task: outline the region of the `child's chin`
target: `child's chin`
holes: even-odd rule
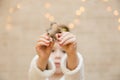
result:
[[[55,68],[57,69],[55,73],[58,74],[62,74],[62,72],[60,68]]]
[[[60,70],[56,70],[55,74],[62,74],[62,71]]]

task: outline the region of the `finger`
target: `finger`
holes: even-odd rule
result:
[[[70,35],[70,32],[63,32],[60,38],[58,39],[62,40],[65,36]]]
[[[44,38],[42,38],[37,42],[43,42],[48,44],[49,42],[50,44],[50,41]]]
[[[76,38],[72,38],[67,40],[62,44],[65,45],[72,43],[76,43]]]
[[[53,42],[53,38],[50,37],[49,40],[51,42]]]
[[[73,36],[69,35],[65,37],[58,43],[61,44],[62,44],[69,39],[74,38]]]
[[[51,49],[53,47],[55,42],[51,42],[49,46],[50,46]]]
[[[49,46],[49,44],[42,42],[38,42],[36,46],[37,47],[45,46]]]
[[[40,51],[40,48],[49,46],[50,45],[43,42],[39,42],[36,46],[35,49],[36,47],[36,51]]]
[[[38,40],[38,41],[42,38],[49,40],[50,37],[45,33],[46,34],[41,35],[39,39]]]
[[[45,39],[49,40],[51,42],[54,40],[47,34],[45,34],[43,35]]]

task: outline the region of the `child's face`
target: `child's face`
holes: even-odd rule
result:
[[[56,68],[56,73],[61,73],[60,64],[61,58],[65,55],[65,51],[63,50],[62,49],[58,43],[56,42],[55,42],[52,52],[50,56],[54,61]]]

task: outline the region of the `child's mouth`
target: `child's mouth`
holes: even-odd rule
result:
[[[60,67],[60,63],[59,62],[55,62],[56,67]]]

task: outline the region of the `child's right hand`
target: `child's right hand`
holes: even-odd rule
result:
[[[47,65],[50,54],[52,50],[52,48],[54,44],[54,42],[53,42],[51,37],[50,37],[46,34],[44,34],[44,36],[43,34],[37,42],[36,47],[36,51],[39,57],[37,61],[37,65],[41,70],[45,70]]]
[[[44,58],[48,58],[50,55],[52,48],[54,44],[55,43],[51,40],[53,39],[46,34],[48,33],[41,35],[38,41],[37,42],[36,47],[36,51],[39,57],[43,59]]]

